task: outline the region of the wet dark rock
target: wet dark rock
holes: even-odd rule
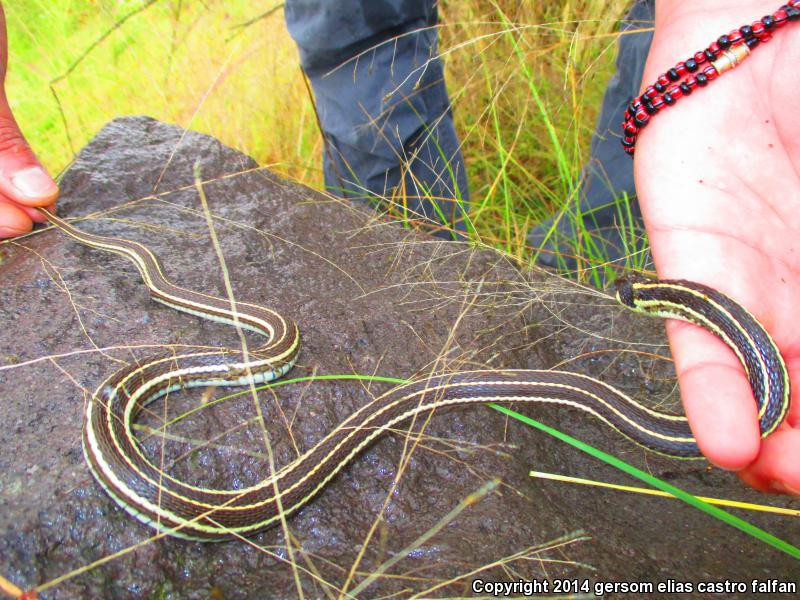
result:
[[[221,272],[193,182],[193,166],[198,160],[236,297],[276,308],[299,322],[304,348],[294,375],[354,373],[407,377],[436,369],[477,366],[543,368],[559,365],[598,376],[654,403],[676,399],[668,363],[629,353],[608,352],[629,347],[629,341],[662,342],[661,324],[634,318],[600,297],[543,274],[523,275],[493,252],[427,238],[377,221],[374,215],[281,180],[246,157],[211,138],[145,118],[114,120],[83,150],[62,181],[61,215],[87,218],[77,224],[86,230],[144,241],[163,261],[170,277],[185,287],[222,294]],[[630,483],[626,477],[566,446],[484,407],[444,410],[429,421],[407,465],[402,452],[416,442],[421,422],[410,437],[396,432],[372,446],[315,500],[289,521],[299,580],[307,597],[338,595],[377,515],[382,516],[348,589],[439,523],[459,502],[492,479],[502,480],[497,490],[469,507],[377,580],[361,596],[409,595],[456,578],[430,595],[469,595],[470,570],[583,529],[589,539],[541,551],[540,560],[516,561],[508,572],[495,568],[481,573],[485,579],[507,579],[510,571],[526,578],[587,578],[592,581],[784,578],[797,573],[796,562],[678,502],[529,479],[531,469]],[[0,372],[0,573],[25,588],[33,587],[148,539],[153,532],[118,508],[91,478],[80,451],[81,416],[87,393],[120,365],[158,351],[147,344],[236,344],[236,336],[225,328],[151,302],[133,267],[122,259],[80,246],[52,229],[0,247],[0,366],[18,365]],[[43,598],[253,598],[298,596],[284,533],[276,528],[245,542],[205,544],[163,539],[143,545],[43,592]],[[164,452],[172,474],[203,485],[242,487],[260,479],[269,468],[252,398],[244,394],[172,427]],[[340,381],[292,384],[259,395],[276,462],[284,465],[387,385]],[[732,475],[708,469],[705,463],[684,463],[651,456],[576,411],[520,409],[699,494],[790,504],[745,490]],[[196,406],[205,393],[200,389],[158,402],[140,424],[157,428],[162,418]],[[756,524],[795,540],[798,527],[780,516],[744,515]],[[153,461],[160,460],[162,439],[139,434]],[[216,445],[188,452],[202,439]]]

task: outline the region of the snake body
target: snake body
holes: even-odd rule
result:
[[[611,386],[587,376],[569,372],[538,370],[481,370],[431,376],[396,387],[357,410],[303,455],[251,487],[235,490],[210,489],[190,485],[163,472],[146,457],[134,437],[132,426],[144,406],[177,388],[212,385],[228,386],[257,384],[279,378],[294,366],[299,350],[299,333],[294,323],[271,309],[194,292],[174,285],[164,275],[157,258],[144,246],[132,241],[86,233],[54,215],[43,211],[51,223],[85,245],[125,256],[135,264],[154,299],[177,310],[254,330],[266,338],[265,344],[245,354],[241,350],[225,349],[156,357],[117,371],[100,385],[85,410],[83,450],[93,476],[119,505],[143,522],[173,536],[204,541],[252,535],[279,522],[281,515],[289,515],[304,506],[368,445],[387,430],[412,417],[441,407],[492,402],[524,404],[551,403],[579,408],[600,419],[635,442],[651,450],[674,457],[689,458],[702,456],[685,417],[660,413],[643,406]],[[789,404],[790,391],[787,370],[774,342],[754,317],[730,298],[701,284],[685,281],[629,281],[619,287],[617,297],[626,306],[646,313],[692,321],[711,331],[734,350],[746,371],[758,406],[762,435],[768,435],[783,420]]]

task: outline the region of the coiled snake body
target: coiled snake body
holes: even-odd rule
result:
[[[439,407],[494,402],[561,404],[579,408],[602,420],[633,441],[656,452],[677,457],[697,457],[701,455],[684,416],[662,414],[641,405],[614,388],[588,376],[568,372],[529,370],[486,370],[437,375],[394,388],[360,408],[303,455],[251,487],[238,490],[209,489],[190,485],[170,476],[149,461],[135,440],[132,427],[143,406],[179,387],[248,385],[269,381],[284,375],[295,363],[300,346],[296,324],[276,312],[260,306],[227,300],[178,287],[165,277],[157,259],[145,246],[131,241],[85,233],[46,211],[42,211],[51,223],[83,244],[127,257],[136,265],[154,300],[186,313],[247,328],[265,336],[267,343],[245,354],[239,350],[225,349],[154,358],[118,371],[100,385],[86,408],[83,436],[84,452],[92,474],[117,503],[140,520],[168,534],[191,539],[218,540],[237,535],[251,535],[277,523],[281,513],[290,515],[311,500],[336,474],[377,437],[404,420]],[[722,339],[736,353],[746,371],[758,406],[762,435],[767,435],[779,425],[788,410],[790,391],[786,367],[771,337],[749,312],[722,293],[690,281],[653,281],[626,282],[618,288],[617,299],[634,310],[696,322]]]

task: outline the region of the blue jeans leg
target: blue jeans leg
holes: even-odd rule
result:
[[[287,0],[285,10],[288,29],[298,45],[302,64],[312,84],[317,110],[325,139],[324,172],[326,187],[340,197],[362,200],[384,207],[389,203],[393,213],[436,226],[444,225],[464,232],[468,195],[467,178],[438,51],[436,2],[431,0]]]
[[[577,261],[569,256],[574,253],[574,246],[567,241],[576,239],[580,229],[589,232],[601,253],[612,261],[625,255],[625,247],[620,231],[619,213],[614,201],[625,193],[632,199],[631,209],[635,227],[643,233],[640,210],[635,195],[632,160],[622,149],[620,142],[621,125],[625,108],[638,93],[652,38],[652,31],[643,31],[620,36],[616,64],[617,69],[607,88],[591,145],[590,159],[583,169],[581,190],[578,201],[583,227],[568,215],[554,216],[531,230],[527,239],[533,248],[541,248],[538,259],[541,264],[560,269],[573,270],[577,268]],[[622,31],[652,28],[654,24],[655,0],[637,0],[622,25]]]

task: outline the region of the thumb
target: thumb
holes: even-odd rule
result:
[[[0,194],[5,200],[25,207],[50,206],[58,195],[58,187],[41,165],[25,139],[10,109],[5,93],[0,90]]]

